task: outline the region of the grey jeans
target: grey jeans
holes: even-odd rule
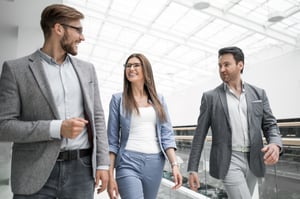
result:
[[[94,199],[94,182],[92,174],[91,156],[86,156],[77,160],[63,161],[57,161],[46,183],[41,190],[36,193],[32,195],[14,195],[13,199]]]
[[[228,172],[223,181],[223,184],[227,192],[229,199],[251,199],[253,194],[254,189],[257,181],[257,177],[252,173],[249,167],[248,160],[249,153],[247,152],[241,152],[233,151],[232,154],[230,166]]]

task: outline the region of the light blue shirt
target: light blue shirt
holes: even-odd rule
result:
[[[90,144],[88,138],[87,128],[84,128],[80,135],[73,139],[61,138],[60,131],[63,120],[75,117],[79,117],[84,118],[84,113],[82,92],[80,87],[79,80],[71,62],[69,56],[67,56],[64,62],[60,65],[55,62],[55,60],[40,50],[39,50],[43,67],[50,86],[56,107],[59,114],[59,120],[53,120],[50,125],[50,134],[52,138],[57,139],[62,139],[61,150],[69,150],[90,148]]]

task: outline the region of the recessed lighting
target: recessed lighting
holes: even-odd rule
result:
[[[282,20],[283,18],[284,20],[284,16],[279,12],[274,12],[268,15],[268,21],[271,22],[278,22]]]
[[[193,3],[193,8],[199,10],[205,9],[209,7],[210,5],[209,1],[195,1],[194,5]]]

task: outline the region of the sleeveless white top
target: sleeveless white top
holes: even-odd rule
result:
[[[149,154],[158,153],[161,151],[158,141],[156,133],[156,113],[153,107],[149,106],[150,107],[139,107],[139,110],[140,114],[138,115],[137,113],[133,113],[131,117],[131,123],[130,127],[129,136],[125,149],[128,150],[140,152]]]

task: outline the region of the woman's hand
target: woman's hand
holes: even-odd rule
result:
[[[110,198],[111,199],[115,199],[119,198],[119,196],[118,187],[115,179],[114,178],[110,178],[108,184],[108,186],[107,191]]]
[[[174,179],[174,181],[175,185],[171,188],[174,190],[175,190],[181,187],[182,183],[182,176],[179,170],[179,168],[177,164],[176,165],[172,165],[172,172]]]

